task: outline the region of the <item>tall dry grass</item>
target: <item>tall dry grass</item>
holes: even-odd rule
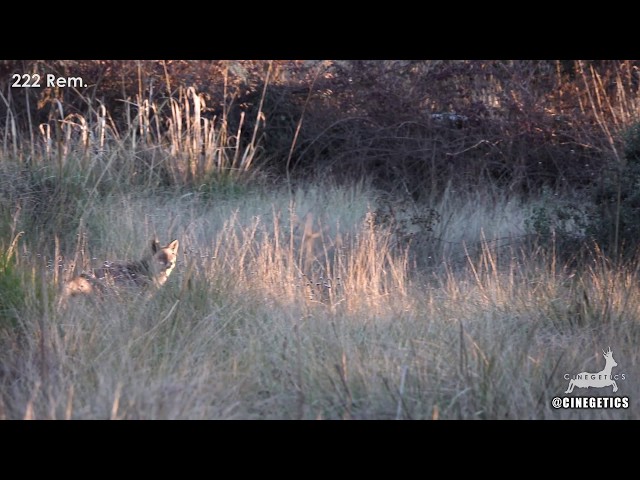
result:
[[[462,237],[480,246],[459,265],[452,264],[438,272],[414,270],[407,252],[393,243],[393,232],[367,221],[376,204],[376,193],[365,185],[350,188],[317,185],[295,191],[258,189],[237,197],[130,195],[98,201],[93,209],[103,215],[96,222],[110,226],[98,238],[86,238],[89,259],[141,256],[150,234],[181,238],[180,265],[164,289],[150,299],[132,302],[79,300],[63,311],[54,310],[56,290],[47,260],[23,249],[17,266],[26,297],[15,326],[1,329],[0,414],[5,418],[121,418],[125,419],[210,418],[495,419],[638,418],[638,358],[635,347],[639,337],[638,268],[615,269],[594,252],[593,263],[582,271],[568,270],[542,250],[522,255],[515,243],[509,257],[481,233],[469,236],[467,212],[478,205],[478,196],[462,197],[439,234],[453,241]],[[630,407],[625,410],[553,410],[549,401],[566,390],[565,374],[600,370],[605,364],[599,352],[611,345],[620,373],[627,374],[617,395],[629,395]],[[521,215],[505,198],[475,216],[478,225],[494,226],[495,217],[516,225]],[[603,390],[577,393],[601,396],[612,392]]]
[[[84,116],[70,114],[55,102],[50,123],[20,133],[11,114],[5,119],[0,164],[0,417],[14,419],[326,418],[373,419],[481,419],[638,418],[638,262],[614,266],[595,248],[583,266],[566,265],[553,250],[538,248],[526,240],[525,221],[536,201],[534,192],[525,200],[491,185],[474,185],[472,190],[450,186],[419,204],[408,199],[390,199],[365,181],[347,186],[321,181],[281,185],[247,182],[258,173],[261,116],[249,132],[230,131],[224,119],[208,119],[201,114],[206,98],[186,88],[164,105],[158,96],[129,98],[127,124],[119,126],[99,104]],[[66,309],[55,309],[61,283],[70,275],[110,260],[140,258],[154,235],[162,241],[180,238],[179,265],[165,287],[149,298],[78,299]],[[611,346],[621,374],[618,394],[630,397],[629,408],[622,410],[554,410],[549,402],[567,389],[567,376],[604,367],[601,351]],[[608,388],[573,395],[610,395]]]

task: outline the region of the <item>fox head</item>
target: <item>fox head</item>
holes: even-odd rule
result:
[[[174,268],[176,263],[179,245],[179,240],[174,240],[165,247],[161,247],[157,239],[154,239],[151,244],[152,256],[149,264],[149,268],[156,282],[160,285],[164,284]]]

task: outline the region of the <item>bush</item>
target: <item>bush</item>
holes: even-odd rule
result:
[[[32,157],[40,155],[34,145],[48,145],[52,159],[66,151],[70,138],[86,151],[103,152],[102,139],[107,138],[107,150],[116,148],[133,152],[136,159],[125,158],[120,169],[124,179],[160,180],[165,185],[199,185],[205,172],[251,168],[257,162],[287,179],[313,176],[318,171],[341,178],[368,176],[380,187],[392,192],[399,187],[417,199],[451,180],[463,183],[486,177],[514,190],[535,191],[543,185],[586,185],[599,177],[602,153],[610,150],[608,130],[601,128],[602,123],[618,126],[636,112],[638,61],[498,61],[492,60],[366,61],[98,61],[0,61],[0,88],[6,89],[13,71],[48,73],[93,79],[86,89],[33,89],[0,104],[0,128],[18,133],[7,136],[7,144],[19,149],[22,144],[29,145]]]
[[[595,221],[591,226],[590,233],[603,248],[607,252],[614,255],[621,253],[633,255],[636,242],[640,235],[640,123],[636,123],[624,132],[622,136],[624,157],[622,162],[611,168],[604,174],[601,186],[595,193],[594,198],[595,207],[593,217]]]
[[[597,243],[604,253],[613,258],[628,258],[635,255],[637,238],[640,238],[640,123],[636,123],[622,134],[624,156],[623,161],[609,168],[604,172],[599,186],[592,187],[588,198],[584,202],[561,200],[554,196],[549,189],[543,189],[543,199],[539,205],[533,208],[529,216],[525,221],[525,228],[548,246],[551,239],[559,252],[574,252],[585,246],[589,240]]]
[[[527,232],[536,236],[536,240],[544,247],[553,248],[559,253],[569,253],[573,255],[581,251],[588,238],[591,227],[591,223],[588,207],[577,199],[561,199],[548,188],[543,188],[541,201],[532,208],[529,217],[525,219],[525,228]]]

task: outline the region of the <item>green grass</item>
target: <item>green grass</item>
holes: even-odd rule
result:
[[[524,250],[518,240],[528,207],[509,197],[451,192],[431,205],[443,218],[423,242],[413,241],[406,250],[392,224],[378,227],[368,219],[380,204],[380,196],[366,184],[347,187],[309,183],[290,195],[286,189],[260,187],[237,194],[164,194],[146,191],[95,196],[85,208],[93,214],[84,221],[84,243],[62,245],[63,270],[50,268],[54,243],[35,238],[42,251],[36,253],[23,239],[17,266],[37,280],[23,284],[24,304],[15,313],[15,325],[0,331],[0,417],[12,419],[174,419],[431,419],[630,419],[639,417],[638,355],[640,306],[637,267],[615,268],[594,253],[592,263],[582,270],[564,268],[549,252]],[[72,260],[83,258],[86,266],[97,266],[105,259],[141,257],[154,234],[163,242],[177,237],[182,242],[178,266],[166,286],[152,298],[135,302],[75,301],[66,310],[56,311],[54,291]],[[618,366],[614,372],[627,374],[617,394],[630,397],[627,410],[554,410],[549,402],[568,388],[564,375],[603,369],[602,350],[611,346]],[[416,260],[412,244],[433,256],[430,267]],[[612,395],[609,389],[574,390],[571,395]]]

